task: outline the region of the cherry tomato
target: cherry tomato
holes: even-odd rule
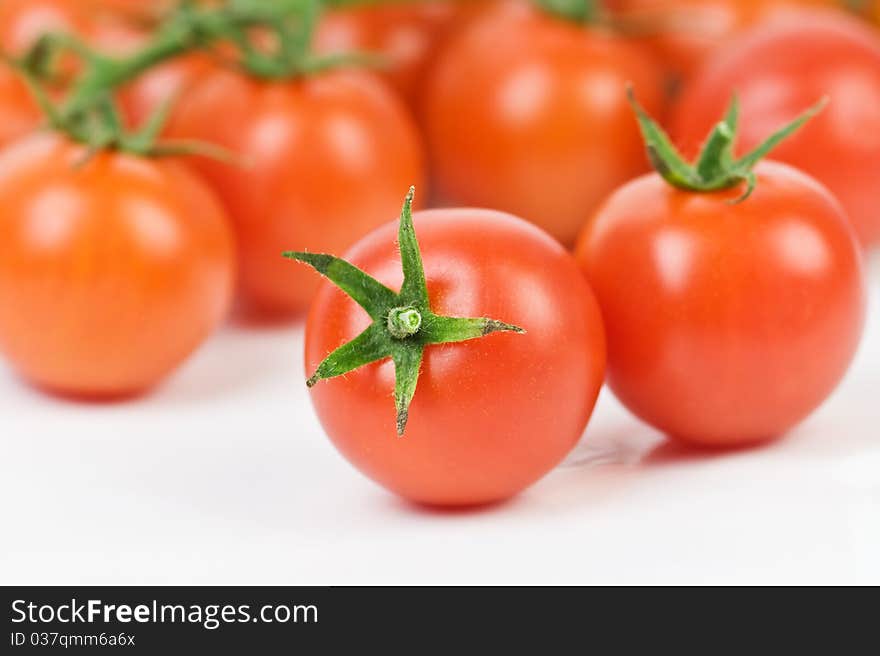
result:
[[[83,33],[87,30],[88,18],[81,5],[76,0],[3,0],[0,4],[0,45],[6,52],[21,53],[31,46],[45,32],[66,32]]]
[[[437,193],[441,203],[495,208],[518,214],[544,228],[565,244],[573,243],[579,229],[604,196],[620,184],[647,169],[638,130],[627,105],[625,87],[632,82],[649,108],[656,112],[662,100],[661,73],[644,53],[619,37],[558,18],[528,4],[510,2],[479,16],[450,41],[438,59],[426,89],[425,122]]]
[[[576,253],[602,309],[608,336],[608,383],[620,400],[641,419],[676,438],[701,445],[735,446],[779,437],[806,417],[821,404],[841,380],[857,348],[866,312],[860,253],[841,207],[828,191],[813,179],[781,163],[765,162],[756,166],[757,186],[751,198],[732,205],[743,193],[741,187],[701,194],[672,188],[657,173],[641,177],[615,192],[585,228]]]
[[[312,388],[312,399],[324,428],[340,452],[365,474],[392,491],[416,502],[444,505],[468,505],[498,501],[516,494],[552,469],[578,442],[587,424],[603,380],[605,348],[601,319],[593,296],[572,257],[544,232],[512,216],[488,210],[448,209],[415,213],[415,227],[421,248],[432,310],[437,314],[458,317],[490,317],[524,327],[526,334],[498,333],[466,342],[427,347],[404,438],[396,437],[394,408],[395,368],[390,361],[372,363],[338,378],[322,381]],[[306,332],[307,376],[333,350],[354,338],[372,323],[364,310],[329,282],[322,287],[309,314]],[[396,222],[378,229],[356,244],[345,258],[395,291],[402,285],[401,258],[396,246]]]
[[[333,53],[337,52],[348,53],[354,52],[375,53],[385,58],[385,77],[414,110],[418,108],[423,80],[439,48],[453,29],[488,3],[483,0],[431,0],[409,4],[367,6],[330,10],[323,18],[316,36],[316,49],[320,52]]]
[[[235,225],[239,239],[241,298],[250,314],[286,315],[305,311],[317,287],[316,278],[303,268],[289,266],[280,253],[292,248],[338,253],[398,212],[401,189],[423,182],[423,154],[417,130],[402,103],[376,76],[354,71],[338,71],[287,82],[264,82],[234,71],[220,70],[205,77],[183,97],[171,127],[171,135],[219,145],[242,157],[239,167],[202,158],[192,163],[221,196]],[[217,120],[218,108],[222,108],[222,120]]]
[[[770,126],[789,120],[818,97],[827,95],[831,102],[824,112],[799,133],[779,146],[773,157],[810,173],[830,188],[844,206],[864,245],[880,243],[880,199],[876,188],[880,175],[880,36],[854,18],[830,13],[803,15],[797,23],[768,26],[746,35],[696,75],[673,112],[671,131],[676,142],[688,153],[694,152],[734,91],[741,100],[743,123],[739,144],[743,152],[755,146],[767,133]]]
[[[43,119],[41,113],[25,83],[21,79],[16,72],[0,63],[0,147],[5,145],[30,132],[40,125]]]
[[[644,40],[662,59],[670,71],[677,77],[685,78],[692,74],[706,58],[745,29],[762,22],[792,19],[792,11],[802,7],[833,6],[840,4],[838,0],[619,0],[611,6],[636,34],[643,32],[649,33]]]
[[[0,4],[0,48],[7,54],[20,55],[26,51],[41,34],[51,31],[84,33],[87,29],[86,17],[76,3],[70,0],[3,0]],[[26,85],[15,71],[4,63],[0,63],[0,147],[30,132],[43,123],[43,116]]]
[[[86,148],[48,132],[23,139],[0,153],[0,350],[23,377],[39,385],[66,394],[99,397],[126,395],[147,389],[165,377],[197,347],[223,318],[230,303],[233,281],[234,245],[222,207],[206,186],[180,163],[102,151],[85,164]]]

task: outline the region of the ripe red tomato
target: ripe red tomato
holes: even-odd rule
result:
[[[620,400],[639,417],[673,437],[701,445],[732,446],[778,437],[810,414],[830,394],[845,373],[859,342],[865,311],[865,296],[859,250],[842,209],[830,193],[813,179],[786,165],[768,162],[756,166],[757,186],[752,196],[739,204],[729,203],[743,194],[741,187],[703,194],[672,188],[657,173],[638,178],[614,193],[583,231],[576,254],[600,303],[608,336],[608,383]]]
[[[76,3],[70,0],[3,0],[0,4],[0,50],[10,55],[22,55],[42,33],[50,31],[84,33],[87,29],[86,17]],[[15,71],[4,63],[0,63],[0,147],[30,132],[43,122],[43,116],[26,85]]]
[[[316,38],[315,47],[318,52],[331,53],[346,53],[355,52],[374,53],[386,58],[386,67],[382,72],[391,85],[400,92],[411,108],[418,109],[423,80],[439,48],[453,29],[488,3],[483,0],[431,0],[409,4],[368,6],[344,8],[329,11],[322,19]]]
[[[0,64],[0,147],[5,145],[34,130],[42,121],[41,113],[25,83],[21,80],[17,73],[7,66]]]
[[[624,181],[647,169],[638,130],[626,102],[626,85],[632,82],[649,108],[656,112],[662,101],[661,74],[643,52],[616,36],[553,16],[529,4],[509,3],[482,14],[451,40],[441,54],[426,88],[425,109],[426,130],[439,201],[446,204],[490,207],[512,212],[541,226],[565,244],[572,244],[580,227],[604,196]]]
[[[840,5],[839,0],[619,0],[611,4],[611,8],[637,32],[649,33],[644,40],[662,59],[670,71],[678,77],[687,77],[695,71],[704,60],[744,30],[759,23],[774,20],[791,20],[798,8]]]
[[[217,144],[242,157],[241,167],[201,158],[192,162],[221,196],[233,220],[239,238],[241,296],[249,310],[264,314],[291,314],[305,311],[317,287],[316,277],[303,267],[291,267],[280,255],[289,248],[339,253],[367,232],[395,215],[399,208],[401,191],[424,180],[423,154],[416,126],[398,98],[377,77],[354,71],[338,71],[287,82],[263,82],[237,72],[221,70],[204,77],[182,100],[170,129],[172,135]],[[217,118],[218,108],[222,108],[222,121]]]
[[[18,141],[0,154],[0,350],[23,376],[38,385],[67,394],[101,397],[133,394],[154,385],[180,364],[220,322],[229,307],[233,282],[234,247],[223,209],[207,187],[182,165],[169,160],[151,160],[107,151],[82,164],[87,149],[49,132]]]
[[[0,46],[6,52],[21,53],[31,46],[39,36],[47,32],[68,32],[83,33],[87,30],[88,18],[81,4],[75,0],[4,0],[0,5]]]
[[[671,134],[685,152],[692,153],[723,110],[723,106],[735,91],[740,97],[743,120],[739,143],[741,152],[754,147],[774,125],[791,119],[803,108],[825,94],[832,100],[826,110],[796,135],[774,150],[774,158],[810,173],[830,188],[843,204],[864,245],[880,243],[880,200],[876,188],[880,175],[880,37],[856,19],[833,13],[803,15],[797,23],[767,26],[744,36],[694,77],[673,113]]]
[[[336,447],[362,472],[395,493],[421,503],[444,505],[473,505],[501,500],[516,494],[552,469],[578,442],[586,426],[603,380],[605,348],[601,319],[595,301],[572,257],[546,234],[523,221],[495,211],[456,209],[416,212],[415,227],[421,248],[431,306],[435,314],[459,317],[490,317],[523,327],[527,334],[497,333],[471,341],[427,347],[404,438],[396,437],[394,405],[395,369],[390,361],[372,363],[342,376],[319,382],[310,392],[320,420]],[[325,283],[312,306],[306,329],[307,376],[333,350],[354,338],[372,323],[365,311],[336,287]],[[396,222],[378,229],[357,243],[345,258],[395,291],[402,286],[401,257],[396,244]]]

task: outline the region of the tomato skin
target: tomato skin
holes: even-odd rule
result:
[[[526,328],[526,335],[499,333],[473,341],[427,348],[405,436],[397,438],[393,400],[394,366],[389,362],[374,363],[341,377],[319,382],[310,392],[320,420],[337,449],[363,473],[395,493],[416,502],[438,505],[469,505],[487,503],[511,497],[551,470],[580,440],[603,382],[605,354],[603,330],[598,308],[572,257],[549,236],[523,221],[495,211],[458,209],[416,212],[415,221],[434,313],[455,316],[491,316]],[[306,332],[306,365],[308,376],[329,352],[363,331],[371,322],[364,311],[330,283],[323,285],[309,315]],[[374,231],[347,253],[347,259],[395,290],[402,284],[395,223]]]
[[[796,24],[767,26],[743,37],[696,75],[674,110],[670,128],[676,142],[687,152],[693,154],[735,91],[743,107],[738,152],[755,147],[777,126],[789,121],[826,94],[832,100],[820,115],[773,151],[773,158],[800,168],[828,186],[844,206],[863,244],[868,246],[880,243],[880,201],[875,188],[880,176],[880,36],[855,19],[833,13],[804,15]]]
[[[208,180],[224,202],[236,228],[240,247],[240,292],[247,311],[252,314],[287,315],[305,311],[318,285],[316,277],[303,267],[293,267],[280,256],[283,251],[341,252],[364,234],[399,213],[402,194],[411,185],[424,183],[423,152],[416,128],[399,99],[378,78],[362,72],[340,71],[283,83],[262,82],[233,71],[219,71],[206,77],[182,98],[170,135],[217,144],[242,157],[242,167],[202,158],[191,163]],[[223,120],[217,120],[218,107],[223,107]]]
[[[93,397],[110,397],[138,393],[158,383],[185,359],[221,321],[229,308],[234,276],[234,249],[230,229],[220,205],[204,184],[179,163],[104,152],[80,167],[86,149],[54,134],[39,134],[15,143],[0,154],[0,349],[21,375],[40,386],[66,394]]]
[[[679,78],[688,78],[705,59],[746,29],[760,23],[775,20],[790,20],[796,10],[806,7],[833,7],[842,4],[837,0],[620,0],[609,7],[625,20],[646,24],[648,31],[654,30],[659,33],[643,38],[644,42],[662,59],[671,73]]]
[[[1,0],[0,5],[0,50],[11,55],[22,55],[42,33],[49,31],[84,33],[87,29],[86,17],[79,6],[71,0]],[[13,69],[4,62],[0,62],[0,148],[29,133],[43,123],[43,116],[25,83]]]
[[[860,253],[841,207],[829,192],[813,179],[786,165],[768,161],[757,166],[758,185],[752,197],[739,204],[729,204],[743,189],[701,194],[673,189],[655,173],[639,178],[618,190],[597,213],[580,238],[577,255],[602,309],[608,336],[608,383],[620,400],[636,415],[674,438],[705,446],[737,446],[779,437],[806,417],[832,392],[844,374],[858,346],[864,320],[866,299]]]
[[[555,18],[527,4],[510,3],[483,14],[451,40],[439,58],[426,88],[425,109],[426,130],[439,201],[444,204],[497,208],[521,216],[539,225],[565,244],[573,243],[581,226],[602,199],[619,184],[648,169],[640,136],[626,97],[626,85],[631,82],[648,110],[658,114],[662,100],[661,74],[642,51],[619,38]]]
[[[87,31],[88,18],[81,5],[75,0],[3,0],[0,4],[0,45],[6,52],[21,53],[27,50],[44,32],[72,32],[81,34]]]
[[[34,130],[42,121],[41,113],[26,85],[12,69],[0,64],[0,147],[10,143]]]
[[[385,58],[388,64],[382,75],[405,99],[411,108],[417,107],[422,80],[438,47],[463,11],[462,6],[477,3],[445,0],[432,0],[410,4],[354,7],[328,11],[322,18],[315,40],[315,51],[325,53],[356,52],[375,53]]]

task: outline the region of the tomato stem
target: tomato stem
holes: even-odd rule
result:
[[[12,63],[25,77],[49,120],[51,127],[92,148],[115,148],[143,155],[179,153],[216,155],[216,150],[190,144],[158,145],[157,139],[168,113],[163,106],[138,134],[127,133],[112,98],[116,90],[161,63],[196,50],[209,50],[220,42],[232,44],[238,52],[235,62],[252,76],[274,79],[287,79],[348,65],[377,65],[381,60],[361,53],[343,53],[330,56],[316,56],[311,53],[312,36],[323,6],[321,0],[229,0],[205,7],[192,0],[182,0],[161,22],[150,42],[127,57],[108,56],[95,50],[74,35],[52,33],[43,35],[23,57]],[[51,96],[45,84],[57,59],[64,52],[74,53],[81,61],[82,71],[73,81],[67,97],[57,106],[49,100]],[[274,46],[261,47],[253,42],[255,34],[274,37]]]
[[[628,90],[629,99],[638,120],[646,146],[648,158],[655,170],[671,185],[681,189],[697,192],[709,192],[732,188],[742,184],[746,187],[742,195],[731,203],[742,202],[749,198],[756,186],[756,177],[752,169],[780,143],[798,130],[824,108],[828,101],[825,97],[794,120],[774,133],[756,148],[741,158],[736,159],[733,152],[739,123],[739,102],[737,96],[733,97],[725,116],[714,128],[703,144],[695,164],[686,161],[663,129],[654,121],[637,101],[630,86]]]
[[[591,24],[598,21],[602,12],[602,3],[597,0],[533,0],[535,4],[545,11],[551,14],[573,22],[584,24]]]
[[[333,351],[318,367],[306,383],[310,388],[322,380],[343,375],[370,363],[391,358],[394,363],[396,379],[394,396],[397,415],[397,434],[403,437],[409,416],[409,407],[416,391],[420,368],[425,349],[431,345],[455,343],[484,337],[496,332],[525,333],[523,329],[494,319],[446,317],[432,313],[422,260],[412,218],[412,205],[415,191],[412,187],[405,200],[401,214],[398,239],[404,278],[400,292],[395,292],[353,265],[332,255],[297,252],[285,252],[284,257],[310,265],[343,291],[363,308],[373,320],[372,324],[356,338]]]

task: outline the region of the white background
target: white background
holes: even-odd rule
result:
[[[661,437],[629,416],[606,390],[583,442],[566,464],[512,502],[470,513],[430,511],[405,504],[360,476],[332,448],[315,419],[303,384],[301,328],[247,330],[230,326],[208,343],[172,380],[148,398],[109,406],[78,404],[47,397],[25,386],[0,364],[0,584],[212,584],[741,583],[880,583],[880,266],[872,269],[872,310],[865,343],[847,380],[832,399],[786,440],[758,449],[717,455],[693,454],[664,443]]]

